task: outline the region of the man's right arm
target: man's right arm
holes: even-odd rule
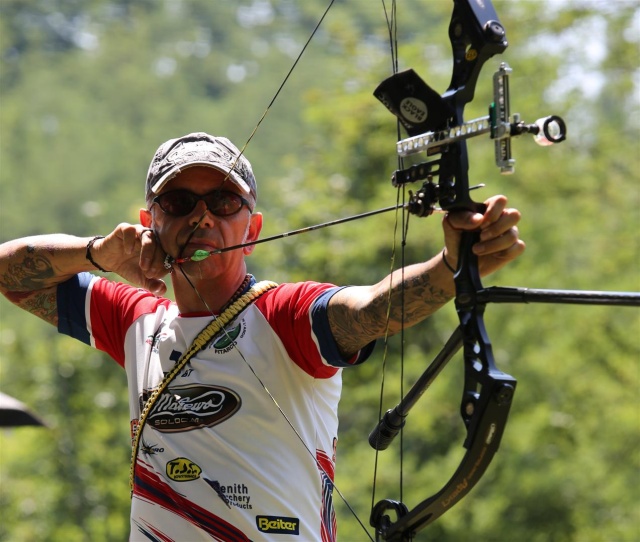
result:
[[[0,245],[0,292],[10,301],[19,307],[41,318],[52,325],[57,325],[57,286],[80,272],[94,270],[94,266],[86,258],[86,247],[91,238],[83,238],[60,234],[54,234],[23,238]]]
[[[122,223],[109,235],[97,239],[87,248],[92,238],[77,237],[63,234],[56,234],[28,237],[0,244],[0,292],[14,304],[53,325],[58,324],[57,305],[57,287],[77,274],[86,271],[96,271],[94,264],[112,271],[131,283],[140,286],[161,296],[167,289],[161,277],[168,273],[162,264],[164,255],[151,230],[140,225]],[[92,261],[86,256],[89,249]],[[142,261],[147,262],[143,270]]]

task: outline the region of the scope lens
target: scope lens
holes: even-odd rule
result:
[[[550,137],[550,139],[555,140],[562,135],[561,127],[559,125],[556,121],[550,121],[546,126],[546,130]]]
[[[534,138],[539,145],[546,146],[552,145],[560,142],[566,139],[566,126],[563,120],[557,116],[550,116],[536,121],[536,124],[539,128],[539,133]]]

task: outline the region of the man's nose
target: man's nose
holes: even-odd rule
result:
[[[211,228],[214,224],[214,217],[213,213],[209,210],[207,205],[204,200],[199,200],[196,205],[190,216],[190,224],[194,227]]]

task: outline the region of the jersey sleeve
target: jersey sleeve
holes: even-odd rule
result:
[[[316,299],[312,307],[312,326],[314,334],[318,339],[323,358],[331,365],[337,367],[347,367],[357,365],[365,361],[371,355],[376,343],[374,340],[358,352],[349,359],[345,360],[339,351],[338,346],[331,331],[328,318],[328,304],[332,296],[345,287],[334,287],[326,290]]]
[[[143,314],[155,311],[159,305],[168,305],[170,300],[158,298],[146,290],[136,288],[122,283],[111,281],[86,272],[79,274],[58,286],[57,294],[58,310],[58,332],[68,335],[109,354],[115,361],[124,367],[124,340],[126,332],[135,320]]]
[[[334,375],[338,369],[361,363],[369,356],[375,344],[373,342],[349,359],[343,359],[330,329],[327,312],[329,300],[340,288],[330,284],[310,282],[282,284],[277,288],[268,292],[258,300],[257,305],[283,343],[291,359],[307,373],[319,378],[328,378]]]

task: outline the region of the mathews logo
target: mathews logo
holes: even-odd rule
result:
[[[284,534],[299,535],[299,519],[295,518],[271,516],[256,516],[256,524],[260,532],[274,534]]]
[[[202,471],[200,467],[192,461],[184,457],[180,457],[168,462],[166,466],[166,473],[169,478],[177,482],[190,481],[198,479]]]
[[[224,387],[199,385],[201,386],[188,386],[171,388],[163,393],[156,401],[148,418],[149,425],[158,431],[167,433],[187,431],[203,427],[209,427],[219,424],[235,414],[241,406],[241,400],[238,394]]]

